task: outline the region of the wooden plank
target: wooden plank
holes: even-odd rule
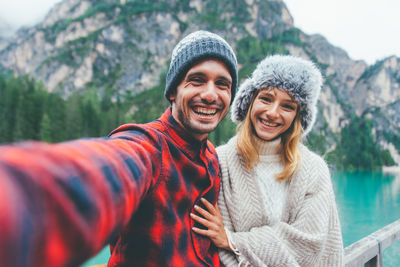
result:
[[[375,262],[373,259],[369,264],[369,266],[382,266],[382,256],[383,250],[391,245],[400,238],[400,219],[384,227],[370,235],[345,248],[345,267],[358,267],[363,265],[368,262],[375,257],[376,257],[376,265],[370,265]]]
[[[378,242],[374,239],[372,239],[369,237],[365,237],[357,242],[345,248],[345,260],[344,262],[346,267],[358,267],[364,264],[377,255],[379,250],[378,246]]]
[[[373,237],[381,242],[381,247],[382,251],[391,245],[396,241],[400,239],[400,219],[393,223],[388,225],[370,235]]]

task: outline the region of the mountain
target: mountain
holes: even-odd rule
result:
[[[93,87],[100,96],[111,90],[115,98],[140,94],[150,88],[161,87],[173,47],[184,36],[193,31],[200,29],[210,30],[223,36],[235,48],[240,66],[240,78],[245,77],[252,72],[257,62],[268,54],[281,53],[297,55],[314,61],[321,69],[325,78],[325,85],[321,93],[317,123],[307,141],[311,147],[334,162],[350,162],[364,156],[352,155],[352,159],[342,155],[356,154],[353,149],[371,142],[379,147],[376,153],[387,153],[400,166],[400,59],[394,56],[383,59],[372,65],[351,59],[343,49],[333,46],[321,35],[308,35],[294,26],[292,17],[282,0],[206,0],[181,1],[113,0],[65,0],[55,5],[42,22],[33,27],[20,30],[12,39],[0,40],[0,68],[13,71],[17,75],[28,74],[38,80],[42,80],[48,91],[58,93],[65,98],[77,91],[82,92]],[[373,161],[376,147],[368,147],[365,157]],[[358,144],[355,139],[364,141]]]

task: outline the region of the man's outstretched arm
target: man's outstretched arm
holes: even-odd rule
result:
[[[127,138],[78,140],[59,144],[49,144],[34,142],[26,142],[11,146],[0,147],[0,266],[74,266],[80,264],[100,250],[128,221],[142,199],[158,175],[157,165],[160,165],[159,153],[148,139],[138,139],[133,135]]]

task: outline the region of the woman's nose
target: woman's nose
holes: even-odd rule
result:
[[[272,103],[272,105],[270,105],[267,109],[267,116],[268,116],[272,118],[276,118],[279,114],[279,107],[278,103]]]

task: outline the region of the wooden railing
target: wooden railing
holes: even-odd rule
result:
[[[359,267],[363,265],[366,267],[383,267],[382,256],[383,250],[393,244],[396,240],[400,239],[400,219],[396,221],[375,232],[368,236],[345,248],[345,267]]]
[[[382,258],[383,250],[391,245],[400,238],[400,219],[396,221],[375,232],[368,236],[345,248],[345,267],[359,267],[363,265],[366,267],[382,267],[383,265]],[[93,265],[89,267],[105,267],[107,264],[102,264],[98,265]]]

